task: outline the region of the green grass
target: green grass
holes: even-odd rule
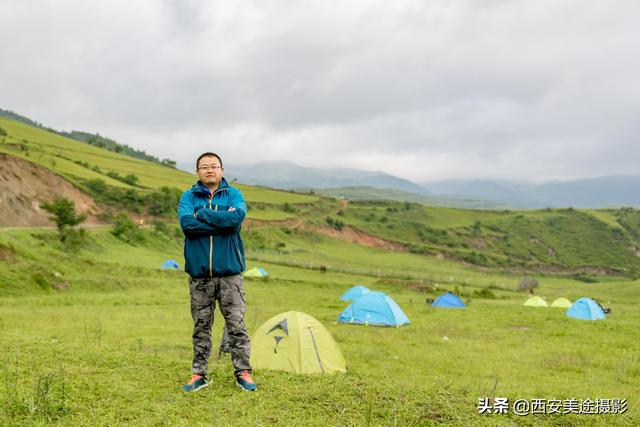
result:
[[[164,186],[178,188],[184,190],[191,187],[197,179],[195,175],[179,170],[105,150],[6,118],[0,117],[0,125],[8,134],[0,145],[0,151],[38,164],[76,183],[80,180],[100,179],[111,186],[126,188],[133,187],[107,176],[107,172],[115,172],[122,176],[133,174],[137,176],[142,187],[156,189]],[[276,190],[262,189],[238,184],[248,202],[261,203],[265,202],[275,205],[313,203],[318,200],[318,196],[295,194]],[[78,164],[73,161],[86,162],[90,168]],[[96,165],[102,173],[91,170]]]
[[[612,228],[622,228],[620,224],[616,215],[617,211],[612,209],[581,209],[578,211],[584,212],[594,217],[600,221],[606,224]]]
[[[332,217],[349,225],[385,239],[407,244],[412,251],[433,254],[441,253],[457,259],[494,268],[524,268],[541,271],[595,271],[614,272],[632,277],[640,274],[640,261],[637,254],[640,245],[638,225],[640,215],[637,210],[591,210],[553,209],[518,211],[490,211],[427,207],[421,205],[386,202],[370,203],[358,202],[349,204],[347,208]],[[626,228],[619,223],[622,216]]]
[[[55,231],[18,230],[0,231],[0,363],[0,425],[187,425],[513,425],[637,425],[640,421],[637,385],[640,378],[639,283],[621,280],[590,284],[566,279],[541,277],[536,294],[547,298],[592,296],[612,307],[613,313],[603,322],[582,322],[565,317],[562,310],[522,307],[526,294],[492,288],[498,299],[463,298],[470,304],[467,310],[432,309],[424,301],[438,292],[417,291],[401,274],[394,280],[358,271],[376,265],[388,272],[432,274],[449,267],[479,282],[513,281],[513,277],[483,272],[453,264],[440,268],[438,263],[410,254],[396,254],[309,235],[289,235],[281,231],[265,231],[267,240],[287,236],[289,254],[279,253],[278,263],[266,263],[250,257],[249,266],[263,266],[271,273],[268,280],[246,280],[248,307],[245,319],[250,333],[271,316],[290,309],[306,312],[321,321],[335,337],[348,363],[348,374],[331,376],[296,375],[260,370],[254,372],[260,388],[257,393],[242,393],[234,386],[229,358],[209,362],[213,385],[197,394],[183,394],[178,388],[189,378],[191,323],[185,273],[159,270],[159,263],[170,257],[182,262],[179,241],[146,230],[144,243],[134,246],[120,242],[105,229],[91,230],[89,243],[76,253],[55,242]],[[478,397],[566,399],[627,398],[629,412],[622,416],[477,416]],[[355,283],[388,292],[411,318],[411,325],[396,329],[335,324],[337,316],[346,305],[337,298]],[[327,272],[291,265],[313,259],[305,253],[312,250],[324,262],[333,262]],[[222,327],[217,313],[213,340],[218,342]],[[49,286],[39,286],[33,272],[42,274]],[[471,295],[475,287],[459,284],[462,293]]]
[[[404,244],[414,254],[438,255],[461,262],[482,266],[493,270],[536,271],[540,273],[619,275],[631,278],[640,276],[640,211],[633,209],[576,210],[572,209],[512,210],[472,210],[432,207],[416,204],[386,201],[351,202],[345,207],[343,202],[307,194],[300,194],[237,184],[245,196],[249,209],[247,218],[259,221],[286,222],[287,226],[304,223],[338,228],[345,225],[386,240]],[[30,160],[50,169],[83,187],[89,179],[103,179],[109,186],[131,189],[129,185],[104,175],[109,172],[116,172],[121,176],[132,173],[138,177],[142,193],[165,186],[187,189],[195,180],[195,176],[185,172],[104,150],[5,118],[0,118],[0,125],[8,134],[0,145],[0,150]],[[125,209],[131,206],[129,194],[120,194],[105,202],[117,204],[116,208]],[[285,246],[290,237],[281,235]],[[173,211],[169,209],[163,214],[171,215]],[[349,256],[343,251],[340,257]],[[296,256],[295,263],[303,256]],[[325,259],[321,262],[335,262]]]
[[[37,163],[73,180],[78,178],[91,179],[102,179],[110,185],[118,185],[116,180],[111,180],[106,176],[106,172],[116,172],[123,176],[132,173],[138,176],[140,185],[150,188],[158,188],[162,186],[175,186],[181,188],[192,184],[193,178],[186,172],[152,163],[105,150],[37,128],[5,118],[0,118],[0,127],[4,128],[8,134],[4,144],[0,144],[0,150],[13,155],[17,155],[33,162]],[[90,167],[98,166],[102,173],[96,172],[73,162],[73,160],[88,163]]]

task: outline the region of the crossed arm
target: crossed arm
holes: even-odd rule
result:
[[[185,236],[192,237],[198,237],[214,235],[229,234],[239,229],[246,214],[246,205],[241,195],[231,200],[231,207],[226,211],[217,211],[205,207],[200,209],[196,212],[189,208],[189,204],[184,199],[181,199],[178,210],[180,225]]]

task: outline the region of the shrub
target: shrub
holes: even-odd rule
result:
[[[164,235],[171,237],[171,232],[169,228],[165,222],[161,221],[155,221],[153,222],[154,230],[155,234],[159,234]]]
[[[573,276],[574,279],[585,283],[598,283],[598,279],[584,274],[577,274]]]
[[[52,218],[55,222],[59,233],[60,242],[64,242],[66,240],[69,233],[69,229],[83,222],[86,218],[86,214],[82,214],[78,215],[75,211],[75,205],[73,201],[65,198],[57,198],[52,202],[43,204],[42,208],[53,215]]]
[[[137,186],[138,184],[139,178],[134,174],[129,174],[122,178],[122,181],[132,186]]]
[[[324,221],[333,228],[339,231],[343,229],[345,225],[345,223],[340,220],[327,216]]]
[[[150,215],[159,216],[174,216],[181,196],[182,192],[175,188],[163,187],[156,191],[155,191],[145,197],[145,204]]]
[[[474,235],[478,235],[481,234],[482,223],[480,221],[476,221],[473,226],[472,231]]]
[[[297,209],[295,207],[288,203],[284,203],[282,207],[282,209],[284,212],[291,213],[296,213],[297,211]]]
[[[496,295],[490,290],[486,288],[484,288],[480,290],[476,290],[473,292],[473,296],[475,297],[487,299],[496,299]]]
[[[120,213],[115,217],[114,224],[114,229],[110,232],[119,239],[126,242],[130,244],[135,244],[144,241],[144,236],[141,230],[136,227],[131,219],[124,213]]]
[[[291,235],[292,234],[292,230],[290,228],[284,227],[280,227],[280,230],[284,233],[288,235]]]
[[[51,285],[47,277],[42,273],[38,272],[38,273],[33,274],[32,278],[33,278],[34,283],[39,287],[44,290],[48,290],[51,289]]]
[[[246,249],[250,250],[263,249],[267,249],[267,241],[265,237],[260,233],[250,229],[245,229],[242,233],[243,242]]]
[[[488,261],[487,257],[483,254],[472,251],[472,252],[463,256],[463,260],[472,264],[481,265],[485,265],[489,262]]]

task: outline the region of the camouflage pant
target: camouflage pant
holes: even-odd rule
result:
[[[191,371],[195,374],[205,375],[207,368],[207,363],[212,351],[211,327],[213,322],[216,300],[219,304],[220,310],[223,315],[230,340],[232,361],[236,374],[244,370],[251,370],[249,359],[250,355],[250,340],[244,322],[244,315],[246,306],[242,275],[236,275],[225,277],[203,278],[190,278],[189,282],[191,301],[191,312],[194,323],[193,338],[194,357]]]

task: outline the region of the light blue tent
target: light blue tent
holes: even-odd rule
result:
[[[601,320],[605,319],[605,314],[598,304],[590,298],[583,297],[574,302],[571,307],[567,309],[566,314],[569,317],[584,320]]]
[[[384,293],[380,292],[370,292],[365,294],[350,304],[339,316],[338,322],[343,323],[350,323],[381,326],[401,326],[410,323],[408,317],[391,297]]]
[[[460,298],[456,295],[451,292],[448,292],[442,295],[435,299],[435,300],[432,304],[433,307],[456,308],[466,308],[466,306]]]
[[[180,268],[178,263],[175,261],[171,259],[167,259],[169,260],[164,261],[162,265],[161,266],[162,269],[174,269],[178,270]]]
[[[344,293],[340,298],[341,301],[353,301],[370,292],[370,291],[366,286],[358,285],[351,288]]]

